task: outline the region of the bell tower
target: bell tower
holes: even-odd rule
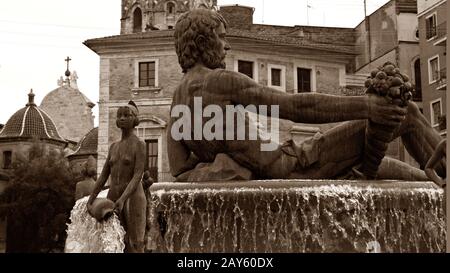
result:
[[[141,32],[170,29],[174,28],[176,22],[180,15],[185,12],[195,8],[200,8],[217,9],[217,0],[122,0],[121,25],[121,34],[141,33]]]

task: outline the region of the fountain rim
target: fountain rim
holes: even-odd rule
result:
[[[192,190],[196,189],[200,190],[205,189],[278,189],[309,188],[315,188],[327,186],[350,186],[358,188],[387,189],[441,189],[436,184],[431,181],[411,181],[389,180],[317,180],[295,179],[289,180],[262,180],[240,181],[221,181],[199,182],[162,182],[154,183],[150,188],[150,192],[161,190]]]

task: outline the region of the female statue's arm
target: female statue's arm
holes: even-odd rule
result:
[[[141,181],[143,176],[145,165],[145,144],[141,141],[137,141],[137,147],[135,147],[135,158],[134,163],[135,161],[133,176],[127,186],[125,190],[115,204],[115,210],[119,214],[122,210],[125,202],[130,196],[130,195],[134,193],[137,187]]]
[[[91,194],[88,200],[87,204],[88,212],[91,213],[92,204],[104,186],[110,174],[110,156],[112,148],[114,144],[112,144],[109,150],[107,158],[104,165],[101,173],[94,186],[93,192]]]

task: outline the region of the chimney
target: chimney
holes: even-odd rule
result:
[[[226,20],[229,28],[234,28],[245,29],[250,30],[253,24],[253,14],[255,9],[252,7],[237,5],[238,4],[234,5],[221,6],[219,12]]]

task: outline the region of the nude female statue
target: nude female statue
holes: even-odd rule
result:
[[[146,221],[146,198],[141,181],[144,173],[145,157],[145,145],[134,133],[134,127],[139,124],[138,114],[138,110],[134,102],[130,101],[128,105],[119,108],[117,112],[116,126],[122,130],[121,140],[111,144],[107,158],[100,176],[95,185],[93,192],[90,196],[87,205],[89,214],[94,215],[94,208],[93,203],[110,176],[110,186],[107,198],[114,202],[114,211],[119,217],[122,225],[126,231],[125,240],[125,252],[136,253],[140,253],[144,252],[144,240]]]

